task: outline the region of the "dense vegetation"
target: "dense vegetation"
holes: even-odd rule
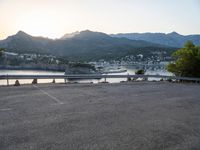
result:
[[[174,57],[176,61],[174,63],[170,63],[167,68],[169,69],[167,70],[173,73],[177,76],[192,77],[200,77],[200,48],[199,46],[195,46],[192,42],[188,41],[183,48],[180,49],[175,52],[174,52],[172,56]]]

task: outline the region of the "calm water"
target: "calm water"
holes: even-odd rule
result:
[[[13,75],[64,75],[64,72],[45,71],[39,71],[33,70],[35,71],[27,70],[0,70],[0,75],[8,75],[6,74]],[[173,75],[165,70],[157,70],[153,69],[151,70],[146,70],[148,71],[144,74],[153,75]],[[127,71],[128,72],[120,73],[116,73],[113,75],[122,75],[131,74],[135,74],[136,69],[133,67],[122,67],[122,69],[126,69]],[[96,83],[104,81],[104,79],[98,80],[95,79],[91,80],[74,80],[74,82],[85,83],[89,83],[91,82]],[[128,79],[124,78],[118,78],[116,79],[107,79],[108,82],[113,83],[117,83],[121,81],[125,81]],[[39,78],[38,83],[51,83],[52,81],[52,79],[40,79]],[[33,81],[28,79],[27,79],[25,80],[20,80],[18,81],[22,84],[29,84]],[[0,80],[0,85],[6,85],[7,83],[7,81],[5,80]],[[56,79],[56,83],[64,83],[64,79]],[[14,84],[15,80],[9,80],[9,84]],[[160,79],[152,78],[148,80],[158,80]]]

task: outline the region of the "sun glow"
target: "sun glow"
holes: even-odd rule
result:
[[[45,36],[53,38],[58,38],[56,37],[61,36],[58,32],[58,31],[60,28],[59,24],[60,20],[60,18],[58,17],[53,17],[56,15],[52,14],[40,14],[39,12],[31,13],[24,15],[20,18],[17,25],[19,29],[22,29],[28,33],[35,36]]]
[[[14,34],[21,30],[29,34],[37,36],[43,36],[51,38],[58,38],[62,36],[66,33],[84,30],[86,29],[108,33],[131,32],[163,32],[167,33],[172,31],[176,31],[183,34],[190,34],[194,33],[196,34],[200,33],[200,17],[198,16],[200,8],[199,0],[157,0],[123,0],[125,1],[117,0],[0,0],[0,40]]]
[[[34,36],[42,36],[52,38],[59,38],[68,32],[72,32],[77,30],[81,30],[87,28],[87,24],[85,25],[81,24],[83,20],[87,21],[86,16],[87,18],[87,10],[81,7],[81,3],[74,2],[66,0],[56,0],[58,1],[45,0],[41,1],[37,0],[34,1],[30,0],[23,0],[17,1],[13,0],[9,0],[5,3],[0,3],[1,13],[0,20],[4,20],[4,23],[0,27],[0,38],[7,38],[3,35],[6,31],[10,35],[14,34],[21,30],[25,32]],[[8,7],[13,11],[8,12]]]

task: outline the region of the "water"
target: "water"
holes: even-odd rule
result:
[[[64,75],[64,72],[47,71],[43,71],[39,70],[40,71],[34,70],[0,70],[0,75],[5,75],[9,74],[10,75]],[[173,75],[165,70],[159,69],[148,69],[145,74],[148,75]],[[125,75],[129,74],[134,75],[136,70],[138,70],[134,67],[131,66],[127,67],[120,67],[127,70],[127,72],[119,73],[115,73],[111,75]],[[68,81],[66,82],[71,82],[88,83],[92,83],[90,82],[97,83],[102,82],[105,80],[103,79],[98,79],[100,80],[95,79],[89,80],[79,80]],[[110,83],[118,83],[122,81],[127,81],[127,78],[108,78],[106,81]],[[54,80],[52,79],[38,79],[38,83],[50,83]],[[33,80],[27,79],[18,81],[22,84],[31,84]],[[64,83],[64,79],[55,79],[56,83]],[[7,81],[5,80],[0,80],[0,85],[7,85]],[[11,84],[11,85],[15,83],[15,80],[9,80],[9,84]],[[160,80],[157,78],[149,78],[149,80]]]
[[[8,75],[6,74],[11,75],[64,75],[64,72],[47,71],[43,71],[39,70],[40,71],[34,70],[0,70],[0,75]],[[38,83],[50,83],[54,80],[52,79],[38,79]],[[32,80],[28,79],[24,79],[26,80],[20,80],[18,81],[22,84],[31,84],[32,82]],[[0,80],[0,85],[7,85],[7,81],[5,80]],[[56,82],[60,83],[58,82],[63,83],[64,81],[64,79],[56,79]],[[9,84],[11,84],[11,85],[15,83],[16,80],[9,80]]]

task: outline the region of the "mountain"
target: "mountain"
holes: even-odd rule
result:
[[[76,35],[80,34],[80,32],[78,31],[72,33],[68,33],[61,37],[61,39],[65,39],[72,38]]]
[[[98,32],[93,32],[88,30],[84,30],[86,31],[77,32],[70,34],[65,34],[62,38],[54,40],[42,37],[34,37],[20,30],[16,35],[11,36],[4,40],[0,41],[0,47],[4,47],[7,51],[22,53],[45,53],[52,54],[58,56],[65,57],[72,60],[86,60],[109,59],[114,59],[122,57],[128,55],[135,55],[140,54],[149,55],[153,51],[157,50],[158,51],[169,51],[173,49],[169,47],[140,40],[132,40],[125,38],[120,38],[112,37],[104,33]]]
[[[54,40],[52,40],[47,38],[39,37],[34,37],[22,31],[19,31],[16,35],[10,36],[7,39],[0,41],[0,47],[2,47],[8,50],[13,52],[24,53],[46,53],[49,51],[47,50],[48,46],[46,46]]]
[[[173,32],[168,34],[160,33],[125,33],[113,34],[111,35],[112,37],[125,38],[133,40],[142,40],[146,41],[163,45],[174,47],[179,47],[177,48],[183,47],[183,46],[186,41],[191,41],[196,45],[200,45],[200,35],[186,35],[188,36],[181,35],[176,32]]]

